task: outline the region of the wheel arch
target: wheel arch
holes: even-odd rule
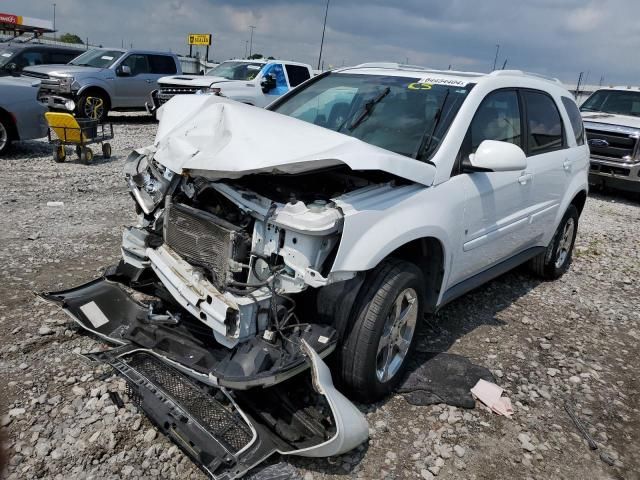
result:
[[[431,236],[414,239],[408,242],[392,251],[386,258],[396,258],[408,261],[414,264],[422,271],[425,282],[425,311],[431,313],[435,311],[439,296],[443,286],[445,267],[445,251],[444,246],[440,239]]]
[[[569,205],[574,205],[577,209],[580,217],[585,206],[587,198],[587,191],[585,190],[581,190],[574,196]]]
[[[94,94],[99,94],[103,95],[108,104],[108,108],[111,109],[112,103],[111,96],[107,90],[100,86],[92,85],[83,88],[79,90],[77,94],[78,98],[83,95]]]

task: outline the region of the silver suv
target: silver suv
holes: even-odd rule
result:
[[[81,117],[104,120],[110,110],[124,111],[129,110],[144,110],[146,101],[150,93],[158,88],[157,79],[167,75],[181,73],[181,67],[177,56],[170,53],[139,50],[95,49],[86,52],[65,65],[47,65],[30,67],[23,69],[23,75],[40,78],[42,82],[39,97],[40,101],[55,109],[75,110],[76,114]]]

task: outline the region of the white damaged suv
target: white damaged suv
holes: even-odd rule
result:
[[[216,475],[239,475],[256,457],[246,458],[258,439],[264,451],[323,456],[345,452],[367,438],[366,422],[353,405],[335,389],[323,358],[328,356],[338,387],[356,399],[369,403],[390,393],[401,380],[424,315],[435,311],[466,292],[525,262],[542,278],[555,279],[569,268],[579,218],[587,199],[589,154],[578,107],[559,82],[515,71],[499,71],[487,74],[429,70],[394,64],[368,64],[325,73],[311,79],[263,110],[215,95],[174,97],[159,110],[160,123],[154,144],[131,153],[124,169],[140,221],[123,232],[122,261],[102,278],[71,290],[44,295],[63,306],[84,328],[119,346],[98,356],[126,377],[145,410],[178,444],[189,438],[188,449],[208,452],[198,463]],[[231,446],[204,424],[211,437],[205,447],[201,430],[179,419],[179,411],[202,428],[203,423],[167,385],[167,371],[205,392],[248,425],[245,439]]]

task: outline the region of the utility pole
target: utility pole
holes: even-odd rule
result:
[[[320,49],[318,63],[318,70],[320,70],[321,66],[322,53],[326,27],[328,12],[330,0],[327,0],[324,19],[322,35]]]
[[[497,62],[498,55],[499,53],[500,45],[498,44],[496,44],[496,51],[494,59],[493,67],[492,71],[495,71]]]
[[[56,3],[53,3],[53,20],[54,40],[58,39],[57,38],[56,29]]]
[[[244,56],[245,60],[248,56],[247,54],[248,50],[248,45],[249,41],[247,39],[245,42],[245,47]]]
[[[577,100],[580,95],[580,88],[583,77],[584,72],[580,72],[577,83],[575,93],[575,99]]]
[[[505,59],[505,60],[502,66],[502,70],[505,70],[505,68],[507,64],[508,59]]]
[[[250,39],[249,54],[249,58],[252,54],[252,44],[253,34],[256,27],[257,26],[251,26],[250,24],[249,28],[251,29]]]

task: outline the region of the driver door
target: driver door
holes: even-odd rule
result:
[[[256,106],[263,107],[267,106],[280,96],[288,92],[289,88],[283,65],[279,63],[272,63],[265,66],[260,77],[263,78],[272,74],[275,78],[275,87],[270,89],[266,92],[262,90],[261,85],[257,85],[260,90],[257,96],[256,102]]]
[[[130,54],[122,61],[116,69],[115,89],[117,105],[114,106],[127,108],[143,106],[150,93],[155,87],[155,78],[151,71],[149,56],[144,54]],[[127,66],[130,70],[130,74],[126,74],[121,67]]]
[[[489,172],[467,171],[460,165],[456,180],[464,191],[463,234],[459,241],[448,281],[448,287],[455,285],[518,253],[527,247],[531,240],[528,235],[531,207],[533,203],[532,176],[528,170],[520,171]],[[522,148],[522,122],[519,95],[515,89],[493,91],[484,99],[471,123],[460,154],[460,163],[473,154],[483,140],[494,140],[512,143]]]

